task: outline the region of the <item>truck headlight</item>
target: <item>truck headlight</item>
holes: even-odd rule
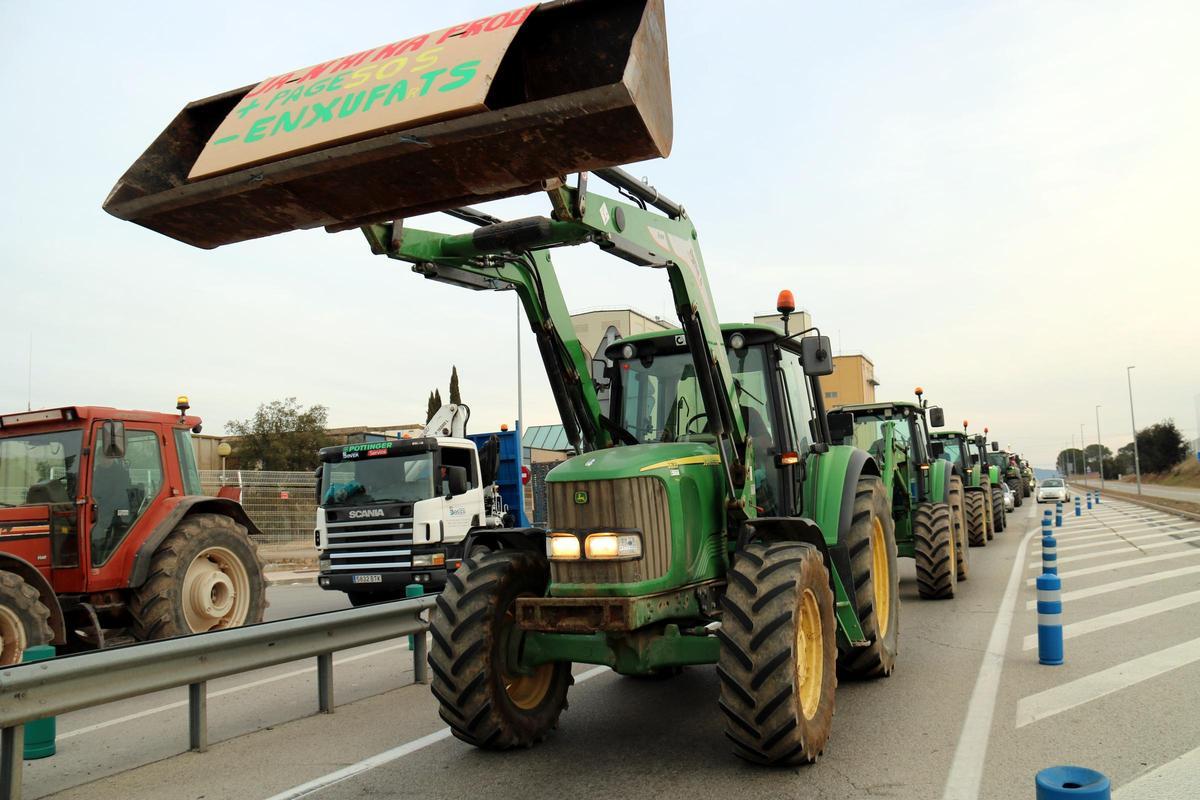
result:
[[[327,555],[321,555],[318,560],[318,568],[320,572],[329,572],[331,569],[331,558]]]
[[[549,558],[563,560],[576,560],[580,558],[580,541],[575,535],[567,533],[551,533],[546,540],[546,550]]]
[[[444,553],[427,553],[425,554],[417,554],[412,557],[412,567],[433,567],[445,565],[445,557]]]
[[[640,537],[635,534],[605,533],[592,533],[585,539],[585,551],[588,559],[605,559],[638,558],[642,556],[642,545]]]

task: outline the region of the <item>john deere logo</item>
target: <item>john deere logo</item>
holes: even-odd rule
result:
[[[583,504],[587,504],[588,500],[588,495],[586,491],[576,491],[574,494],[574,502],[581,505]]]

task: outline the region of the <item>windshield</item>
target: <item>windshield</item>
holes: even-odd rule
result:
[[[1052,488],[1060,488],[1064,485],[1062,480],[1057,478],[1050,478],[1042,480],[1043,487]]]
[[[389,502],[413,502],[434,497],[433,466],[433,453],[419,452],[405,455],[328,463],[323,464],[321,488],[322,507],[330,508],[367,505]]]
[[[887,423],[893,422],[893,440],[907,451],[911,443],[911,434],[908,421],[905,416],[889,409],[876,411],[854,411],[854,432],[850,441],[842,442],[871,453],[879,458],[883,457],[884,428]]]
[[[45,433],[9,436],[0,440],[0,506],[13,506],[73,502],[77,495],[79,462],[82,440],[82,431],[77,429]]]
[[[966,462],[963,456],[963,449],[958,439],[940,438],[936,440],[943,444],[944,450],[941,458],[961,465],[966,466]]]

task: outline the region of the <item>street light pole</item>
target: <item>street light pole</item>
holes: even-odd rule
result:
[[[1084,423],[1080,423],[1081,432],[1080,434],[1081,452],[1083,464],[1083,474],[1085,485],[1085,487],[1090,486],[1088,479],[1085,438],[1084,433]]]
[[[1140,463],[1138,450],[1136,425],[1135,421],[1131,379],[1131,370],[1136,366],[1127,366],[1127,379],[1130,403],[1131,423],[1133,438],[1133,445],[1135,464],[1135,472],[1138,494],[1142,495],[1142,488],[1140,476]]]
[[[1095,409],[1096,417],[1098,454],[1100,481],[1100,487],[1102,491],[1104,487],[1103,462],[1103,448],[1101,439],[1099,411],[1101,405],[1096,405]]]

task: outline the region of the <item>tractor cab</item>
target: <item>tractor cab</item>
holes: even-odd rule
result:
[[[800,514],[802,477],[799,466],[815,443],[823,440],[814,412],[811,387],[806,378],[801,340],[787,337],[767,325],[721,325],[740,415],[748,435],[747,460],[754,483],[754,502],[758,516],[790,516]],[[611,418],[617,430],[616,441],[621,444],[653,445],[683,443],[702,445],[705,457],[717,457],[716,439],[682,330],[627,337],[610,345],[605,353],[610,362]]]
[[[835,443],[852,445],[868,452],[882,465],[889,456],[895,460],[897,471],[906,476],[907,488],[914,501],[927,501],[931,491],[925,476],[933,461],[945,455],[945,442],[930,440],[925,414],[928,409],[937,426],[942,420],[941,408],[926,409],[920,402],[894,401],[877,403],[841,406],[829,414],[831,435]]]

